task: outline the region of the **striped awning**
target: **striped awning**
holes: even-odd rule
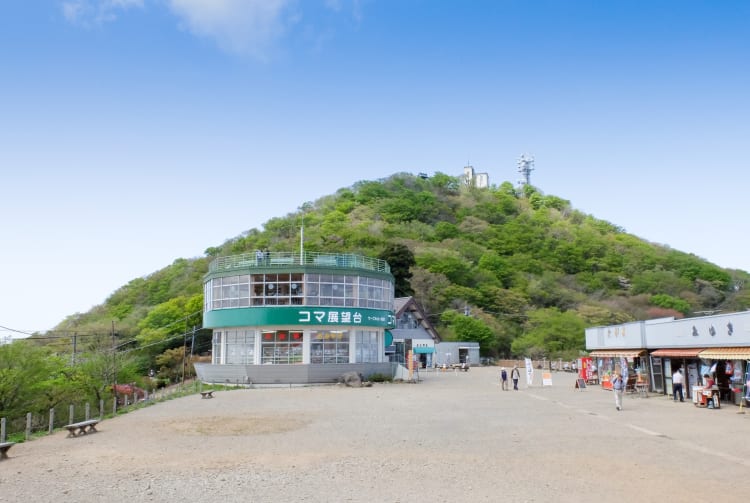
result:
[[[659,349],[651,353],[651,356],[659,357],[682,358],[696,358],[703,351],[705,351],[705,348],[673,348],[669,349]]]
[[[701,351],[698,356],[703,359],[724,360],[750,360],[750,347],[731,347],[727,348],[714,348]]]
[[[596,357],[618,357],[633,358],[642,356],[646,353],[645,349],[616,349],[611,350],[595,350],[590,353],[589,356]]]

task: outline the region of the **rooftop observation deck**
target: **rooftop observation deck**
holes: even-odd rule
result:
[[[348,253],[331,253],[309,252],[300,253],[290,252],[267,252],[261,257],[254,252],[217,258],[209,264],[209,274],[234,270],[260,269],[264,270],[273,269],[288,269],[292,267],[318,267],[348,269],[362,269],[391,274],[390,268],[386,261],[379,259]]]

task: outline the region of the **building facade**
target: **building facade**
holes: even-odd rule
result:
[[[408,365],[408,355],[411,354],[416,368],[427,368],[433,366],[436,343],[440,342],[440,338],[436,330],[423,310],[413,297],[395,298],[395,328],[391,330],[393,344],[385,348],[391,361]]]
[[[386,330],[394,326],[394,280],[386,261],[353,254],[270,252],[259,252],[217,258],[210,265],[204,280],[203,327],[212,329],[212,362],[195,365],[198,379],[208,383],[271,384],[335,382],[344,372],[355,371],[366,375],[374,373],[393,374],[392,365],[385,356]]]
[[[738,404],[750,398],[750,370],[747,365],[750,358],[750,311],[681,319],[666,318],[586,329],[586,348],[595,359],[598,373],[602,386],[607,387],[612,372],[622,372],[640,379],[646,379],[651,392],[672,395],[672,376],[678,369],[682,370],[685,379],[684,388],[688,397],[692,397],[693,387],[701,386],[706,373],[717,382],[722,401]]]

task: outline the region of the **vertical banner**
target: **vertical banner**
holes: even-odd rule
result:
[[[531,386],[533,382],[533,378],[534,370],[532,360],[529,358],[525,358],[525,364],[527,380],[527,386]]]
[[[621,375],[622,375],[623,385],[624,386],[626,387],[628,380],[628,375],[629,371],[627,359],[624,357],[620,357]]]
[[[413,352],[412,350],[408,350],[407,355],[407,362],[408,370],[409,374],[408,374],[410,382],[413,378],[414,363],[413,360]]]

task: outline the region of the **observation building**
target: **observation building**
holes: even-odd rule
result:
[[[204,280],[203,327],[213,329],[211,363],[195,363],[198,380],[208,383],[241,384],[297,384],[335,382],[344,373],[353,371],[367,376],[376,373],[392,376],[395,370],[385,354],[385,346],[393,344],[389,329],[395,327],[394,306],[394,279],[386,261],[348,253],[286,252],[259,252],[217,258],[211,262]]]

